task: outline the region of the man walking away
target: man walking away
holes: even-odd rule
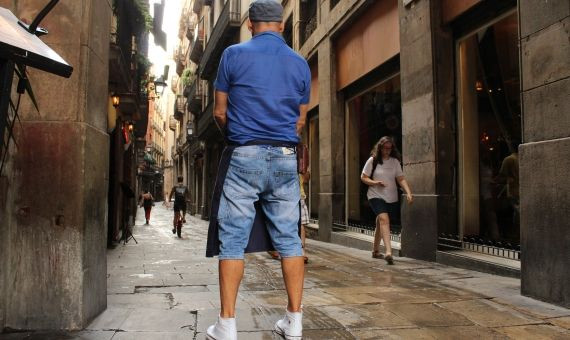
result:
[[[281,3],[274,0],[255,0],[250,3],[248,27],[254,37],[249,41],[228,47],[222,55],[215,84],[215,97],[214,118],[226,135],[228,146],[223,153],[218,176],[212,204],[211,219],[214,215],[216,224],[210,224],[208,245],[216,243],[217,249],[208,249],[207,254],[219,254],[219,272],[221,311],[217,322],[206,330],[208,339],[225,340],[237,340],[235,307],[237,294],[244,270],[244,251],[254,243],[255,234],[256,204],[261,206],[267,228],[263,228],[269,235],[274,248],[279,252],[288,300],[284,318],[276,322],[273,330],[287,339],[302,339],[302,314],[301,305],[304,274],[303,251],[299,235],[300,209],[300,196],[295,145],[299,142],[299,133],[304,125],[309,100],[311,76],[307,61],[287,46],[281,34],[284,29]],[[215,237],[217,242],[209,243]]]
[[[189,192],[187,188],[183,183],[183,177],[179,176],[177,179],[178,183],[172,189],[169,196],[169,201],[171,201],[173,194],[175,198],[174,205],[174,211],[173,228],[172,232],[176,234],[177,223],[181,213],[182,215],[183,222],[185,222],[186,202],[189,201]]]

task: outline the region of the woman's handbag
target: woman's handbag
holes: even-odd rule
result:
[[[299,143],[297,147],[297,154],[298,172],[301,174],[305,174],[307,171],[309,167],[309,151],[307,145],[303,143]]]

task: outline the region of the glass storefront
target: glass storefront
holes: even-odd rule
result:
[[[514,12],[459,40],[457,46],[458,93],[459,103],[458,111],[459,133],[459,237],[468,242],[491,244],[498,246],[517,249],[519,242],[519,219],[518,158],[517,150],[521,140],[521,122],[518,29],[517,13]]]
[[[345,213],[346,223],[368,229],[374,229],[375,217],[370,208],[366,197],[367,187],[360,180],[361,171],[370,156],[371,149],[382,136],[390,136],[394,139],[398,149],[402,151],[401,99],[400,80],[399,74],[390,78],[373,88],[347,101],[346,132],[346,209]],[[395,221],[391,221],[392,225],[397,227],[400,223],[399,218]]]

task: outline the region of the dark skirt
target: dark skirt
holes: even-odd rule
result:
[[[375,217],[382,213],[387,213],[391,221],[394,221],[398,216],[398,202],[391,203],[387,203],[384,199],[376,198],[369,199],[369,204],[374,213]]]

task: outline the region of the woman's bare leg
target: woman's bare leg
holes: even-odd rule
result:
[[[391,242],[390,233],[390,226],[389,215],[386,213],[381,213],[379,216],[380,226],[382,237],[386,250],[385,254],[387,256],[392,254]]]

